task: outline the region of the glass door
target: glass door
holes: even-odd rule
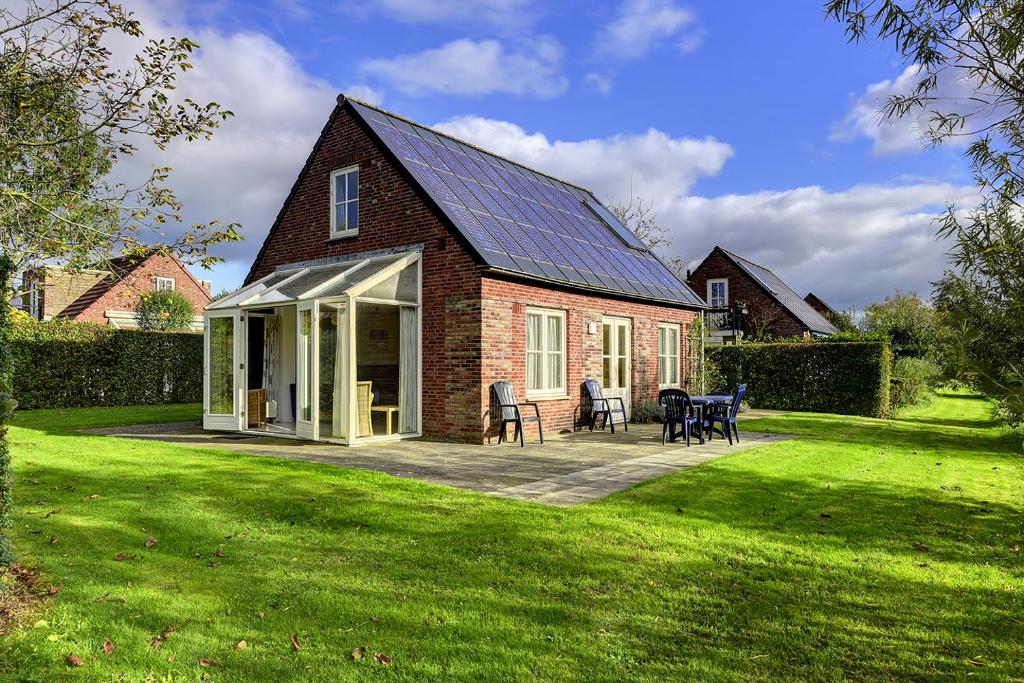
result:
[[[622,398],[628,420],[631,410],[630,400],[631,394],[631,323],[630,319],[605,317],[602,321],[603,391],[605,396]]]
[[[319,422],[318,377],[319,373],[318,352],[319,341],[317,332],[318,324],[316,316],[316,301],[298,304],[296,319],[296,435],[303,439],[317,440],[319,436]]]
[[[204,429],[237,431],[242,428],[242,416],[244,373],[244,363],[242,355],[242,329],[240,312],[235,311],[213,315],[208,313],[204,325],[204,408],[203,423]]]

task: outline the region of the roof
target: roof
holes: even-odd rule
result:
[[[423,191],[489,270],[572,287],[700,308],[706,304],[629,230],[589,190],[532,169],[447,135],[363,102],[341,96],[338,101],[361,119]]]
[[[804,299],[810,306],[824,315],[827,314],[831,314],[835,315],[836,311],[826,302],[821,298],[812,292],[808,292]]]
[[[782,280],[769,269],[727,250],[716,246],[717,249],[723,253],[760,285],[781,305],[787,310],[812,332],[824,334],[834,334],[838,331],[833,324],[812,307]]]

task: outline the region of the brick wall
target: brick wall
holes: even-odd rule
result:
[[[799,320],[773,298],[767,294],[763,288],[724,254],[715,249],[690,276],[689,283],[695,292],[703,298],[707,298],[707,281],[711,279],[728,278],[728,300],[730,304],[746,303],[748,312],[747,318],[748,329],[779,337],[803,336],[809,331]]]
[[[496,381],[507,380],[512,383],[519,401],[527,400],[526,383],[526,306],[533,306],[566,310],[567,398],[538,400],[545,430],[551,433],[572,428],[574,412],[580,401],[579,386],[585,378],[603,379],[601,322],[604,315],[631,319],[631,399],[633,406],[643,400],[656,400],[658,393],[658,324],[664,322],[680,324],[680,379],[683,379],[686,337],[696,312],[675,308],[557,290],[529,284],[484,276],[481,289],[483,361],[479,397],[482,415],[490,409],[490,385]],[[495,425],[487,418],[482,425],[486,437],[495,434]],[[598,322],[598,333],[589,335],[589,322]]]
[[[108,274],[104,271],[87,270],[75,273],[68,273],[59,268],[45,268],[26,276],[37,283],[41,317],[45,320],[54,317],[92,287],[104,279]],[[22,302],[24,311],[28,312],[30,303],[29,295],[25,295]]]
[[[422,324],[423,391],[422,396],[423,433],[426,437],[454,441],[480,441],[480,412],[475,389],[480,384],[480,280],[478,267],[459,241],[358,122],[342,107],[334,115],[263,247],[251,271],[249,281],[271,272],[277,265],[417,244],[423,245]],[[360,218],[359,235],[330,240],[330,171],[355,164],[359,165]]]
[[[139,264],[121,280],[111,287],[86,309],[75,316],[73,320],[103,323],[107,322],[105,311],[131,312],[135,310],[142,293],[154,291],[153,278],[158,277],[174,278],[176,291],[186,297],[192,304],[196,315],[200,315],[211,299],[211,295],[207,286],[199,283],[185,271],[184,266],[169,255],[155,254]]]

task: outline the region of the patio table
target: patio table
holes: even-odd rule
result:
[[[704,412],[705,406],[712,406],[722,404],[731,404],[733,400],[733,395],[719,394],[706,395],[691,396],[691,402],[699,409],[700,415],[700,422],[702,430],[704,425]],[[714,431],[725,437],[725,433],[715,428]]]

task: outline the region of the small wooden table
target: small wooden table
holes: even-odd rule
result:
[[[386,417],[386,434],[390,435],[394,433],[393,426],[393,417],[399,410],[399,405],[372,405],[370,408],[371,412],[385,413]]]

